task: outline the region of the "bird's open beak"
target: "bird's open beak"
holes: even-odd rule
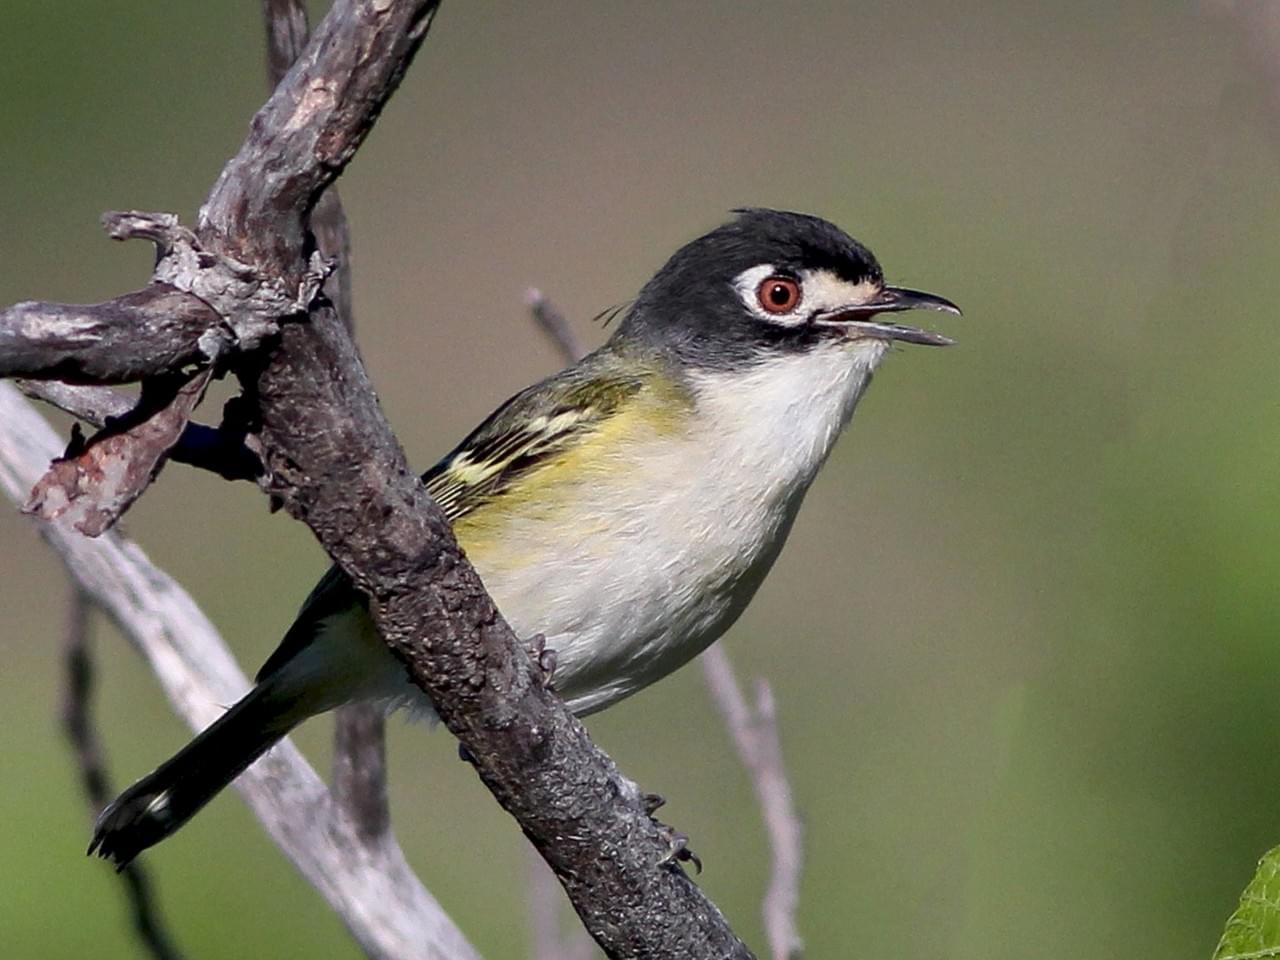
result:
[[[873,320],[878,314],[916,310],[935,310],[962,315],[960,308],[949,300],[929,293],[904,288],[885,286],[875,298],[865,303],[840,308],[817,318],[817,323],[845,328],[852,335],[908,342],[925,345],[944,346],[954,344],[954,340],[941,334],[904,324]]]

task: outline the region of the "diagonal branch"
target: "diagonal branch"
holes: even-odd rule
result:
[[[562,360],[568,364],[575,363],[585,355],[586,351],[576,333],[561,310],[537,288],[528,288],[525,297],[525,301],[535,322],[556,348]]]
[[[391,960],[418,957],[434,960],[476,960],[478,955],[411,871],[393,840],[385,836],[375,844],[365,843],[354,825],[330,799],[328,790],[295,747],[285,741],[241,777],[236,785],[271,837],[344,922],[369,957]],[[247,689],[248,682],[212,625],[180,586],[150,563],[138,546],[111,531],[93,541],[52,523],[38,528],[62,558],[75,582],[109,615],[148,662],[174,708],[193,729],[204,728]],[[58,449],[57,436],[11,385],[0,383],[0,486],[17,502]]]
[[[381,634],[408,666],[411,678],[427,692],[443,721],[468,749],[478,774],[556,872],[589,931],[611,956],[750,957],[713,905],[671,860],[671,834],[650,818],[642,794],[590,740],[583,726],[545,686],[540,673],[501,617],[455,542],[449,524],[412,472],[378,408],[351,341],[332,311],[319,309],[306,326],[292,325],[283,331],[283,348],[247,385],[259,396],[262,446],[270,476],[268,489],[312,529],[330,554],[370,599],[370,611]]]
[[[349,817],[362,839],[369,842],[390,834],[391,827],[390,812],[386,789],[385,720],[379,705],[371,703],[354,703],[339,709],[335,726],[332,793],[337,806]]]
[[[331,307],[313,302],[307,323],[281,327],[280,348],[258,365],[243,364],[238,373],[260,412],[259,441],[268,472],[265,487],[304,523],[368,598],[379,631],[474,759],[476,771],[556,872],[592,936],[613,956],[749,957],[717,910],[672,861],[671,833],[652,820],[639,791],[590,740],[582,726],[550,691],[458,548],[449,524],[412,472],[380,409],[351,339]],[[305,276],[305,217],[318,196],[349,160],[419,47],[437,5],[426,0],[337,0],[305,50],[252,123],[249,138],[223,171],[201,213],[200,239],[207,249],[293,283]]]
[[[315,238],[316,247],[320,254],[337,265],[325,285],[325,292],[350,331],[354,329],[350,262],[351,250],[348,224],[336,186],[324,190],[310,215],[308,225]],[[267,39],[266,51],[268,87],[274,91],[307,45],[309,28],[306,9],[301,0],[262,0]]]
[[[300,0],[262,0],[266,38],[266,71],[269,91],[273,91],[280,83],[307,43],[309,28],[306,8]]]
[[[309,528],[367,598],[377,628],[473,759],[478,775],[555,871],[588,930],[612,957],[750,957],[718,911],[673,861],[678,848],[671,831],[652,819],[643,793],[592,743],[582,725],[546,687],[540,671],[500,615],[455,542],[449,524],[410,468],[379,407],[350,335],[327,299],[313,296],[328,268],[308,242],[307,220],[319,197],[345,167],[415,55],[437,8],[436,0],[336,0],[311,41],[254,119],[244,145],[223,170],[204,206],[195,236],[154,215],[120,218],[135,235],[149,230],[167,246],[161,261],[165,276],[186,276],[217,309],[242,350],[228,355],[258,415],[249,439],[262,449],[264,488]],[[316,819],[333,818],[331,800],[318,783],[281,787],[285,798]],[[100,587],[128,596],[132,585],[116,570],[102,570]],[[278,772],[269,759],[243,781],[249,786]],[[267,805],[254,808],[284,842],[288,827],[273,822]],[[223,700],[244,688],[237,672],[220,692]],[[50,525],[50,539],[69,550],[65,532]],[[311,879],[325,890],[325,874],[317,869]],[[338,906],[351,924],[349,905]],[[199,718],[212,719],[208,703]]]
[[[551,693],[459,550],[448,523],[414,476],[378,407],[352,344],[331,312],[313,309],[310,324],[284,330],[283,350],[246,383],[257,393],[262,417],[261,440],[271,475],[270,491],[311,528],[326,549],[370,599],[370,611],[382,636],[409,667],[410,677],[427,692],[445,724],[467,748],[484,783],[519,824],[558,875],[589,931],[611,956],[748,957],[716,909],[670,860],[671,838],[649,817],[640,792],[590,740],[584,728]]]
[[[341,173],[370,130],[419,49],[439,5],[439,0],[340,0],[335,3],[300,56],[253,119],[247,141],[223,169],[200,213],[198,234],[209,248],[256,269],[260,275],[296,282],[305,265],[307,219],[319,197]]]

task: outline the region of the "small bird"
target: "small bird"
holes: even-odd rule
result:
[[[727,223],[680,248],[642,289],[606,344],[569,368],[512,396],[423,477],[424,485],[452,522],[458,540],[517,636],[542,636],[555,655],[554,686],[575,714],[585,715],[608,707],[680,667],[722,635],[744,610],[779,554],[805,494],[893,341],[947,346],[947,336],[891,321],[885,315],[921,309],[961,313],[952,302],[937,296],[885,284],[879,263],[867,248],[822,218],[766,209],[745,209]],[[336,566],[319,581],[249,693],[171,759],[124,791],[99,817],[89,850],[122,866],[176,830],[282,737],[305,719],[352,700],[371,699],[430,712],[430,704],[374,630],[364,598]]]

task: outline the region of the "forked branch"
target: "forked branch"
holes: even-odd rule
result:
[[[426,494],[383,417],[351,337],[328,298],[314,295],[330,265],[313,255],[307,224],[317,201],[354,154],[422,42],[438,4],[432,0],[337,0],[304,51],[251,123],[249,137],[217,179],[189,243],[177,233],[166,236],[199,278],[227,279],[200,289],[234,337],[230,348],[216,353],[241,378],[252,413],[247,440],[263,457],[262,487],[311,528],[325,549],[365,594],[378,630],[471,756],[479,776],[555,871],[587,928],[611,957],[750,957],[717,910],[673,861],[672,833],[651,818],[644,796],[589,739],[584,728],[544,684],[539,670],[501,616],[456,544],[445,516]],[[336,819],[330,794],[314,778],[282,783],[278,760],[291,752],[285,747],[252,770],[243,783],[274,781],[275,797],[294,807],[288,822]],[[234,665],[204,663],[200,671],[225,682],[195,695],[197,720],[210,721],[215,708],[244,689]],[[388,857],[374,878],[367,863],[339,865],[373,887],[393,879],[416,889]],[[128,574],[142,575],[120,557],[116,570],[98,570],[100,591],[130,594]],[[320,864],[295,845],[290,851],[333,900],[340,900]],[[251,795],[256,810],[283,845],[288,839],[288,824],[271,820],[268,804]],[[51,526],[51,539],[70,551],[72,535]],[[389,933],[404,932],[395,917],[379,914]],[[153,669],[167,669],[164,656],[152,656]]]

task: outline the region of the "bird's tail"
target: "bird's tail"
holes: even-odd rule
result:
[[[113,862],[121,870],[142,851],[174,833],[218,793],[309,714],[295,699],[283,695],[269,680],[258,685],[177,754],[127,789],[99,815],[88,851]]]

